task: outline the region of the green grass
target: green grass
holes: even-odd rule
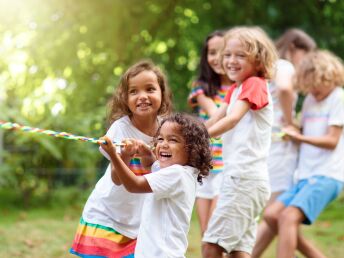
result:
[[[45,205],[39,205],[26,211],[18,205],[13,205],[13,200],[0,197],[0,257],[16,257],[27,258],[48,257],[52,258],[63,257],[69,258],[76,257],[69,254],[68,251],[71,245],[85,199],[88,195],[88,191],[81,193],[81,196],[68,197],[75,194],[75,190],[70,191],[66,189],[65,193],[61,194],[56,201]],[[325,210],[314,225],[303,228],[305,235],[312,241],[329,257],[344,257],[344,222],[343,218],[344,206],[344,194]],[[189,235],[189,247],[186,257],[191,258],[200,258],[200,236],[198,224],[195,214],[193,215]],[[274,245],[272,245],[263,257],[270,258],[274,257]],[[61,200],[68,200],[62,203]]]

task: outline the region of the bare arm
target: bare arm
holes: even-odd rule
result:
[[[129,168],[121,158],[116,152],[111,141],[107,136],[103,138],[106,142],[106,144],[100,144],[103,149],[108,153],[111,159],[111,161],[116,172],[116,174],[120,181],[129,192],[136,193],[145,193],[152,192],[152,190],[149,185],[148,182],[144,176],[136,176]]]
[[[342,133],[342,127],[336,126],[330,126],[329,125],[327,134],[326,134],[322,136],[305,136],[298,132],[290,130],[286,130],[285,132],[291,139],[292,140],[298,143],[301,143],[299,142],[310,144],[317,147],[322,148],[328,149],[332,150],[335,149],[338,143]]]
[[[216,111],[210,118],[210,119],[205,122],[205,126],[208,128],[209,128],[221,119],[225,117],[226,116],[226,112],[228,105],[227,103],[222,103],[221,105]]]
[[[294,93],[292,89],[288,89],[284,88],[279,90],[278,99],[279,97],[280,106],[283,113],[283,120],[285,125],[289,125],[293,124],[293,105],[295,97]]]
[[[203,94],[201,94],[196,97],[199,106],[207,113],[209,117],[211,117],[216,113],[217,109],[217,107],[213,100],[209,97]]]
[[[208,131],[211,137],[214,137],[219,136],[224,133],[236,126],[236,125],[249,110],[250,109],[250,105],[248,102],[239,100],[234,104],[232,111],[229,115],[225,116],[219,120],[214,124],[208,128]]]

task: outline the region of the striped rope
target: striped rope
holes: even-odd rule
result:
[[[64,132],[60,132],[49,130],[20,125],[20,124],[8,122],[0,120],[0,128],[8,130],[17,130],[25,132],[32,133],[43,134],[59,138],[62,138],[70,140],[88,142],[99,144],[102,143],[106,143],[105,140],[101,140],[98,138],[91,138],[83,136],[74,135],[69,133]],[[118,143],[113,143],[118,146],[122,146],[124,144]]]

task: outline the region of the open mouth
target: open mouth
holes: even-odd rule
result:
[[[151,105],[152,104],[146,103],[140,103],[136,106],[140,108],[145,108]]]
[[[173,155],[165,152],[161,152],[159,153],[160,157],[165,158],[171,158],[172,156]]]

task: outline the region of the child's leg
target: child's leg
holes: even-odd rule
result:
[[[210,217],[210,213],[212,204],[212,199],[208,199],[198,198],[196,200],[196,209],[198,218],[200,225],[201,234],[203,237],[204,231],[205,231]]]
[[[222,258],[222,254],[226,251],[222,247],[216,244],[203,242],[202,245],[202,257],[205,258]]]
[[[279,238],[278,247],[278,257],[290,257],[294,254],[297,243],[299,225],[302,223],[308,224],[312,224],[325,207],[333,200],[337,197],[343,187],[343,183],[331,178],[323,176],[315,176],[299,182],[297,191],[292,200],[287,205],[289,206],[280,215],[278,221],[278,234]],[[307,251],[320,253],[302,238],[300,238],[299,248]],[[277,199],[283,199],[284,194]]]
[[[229,258],[249,258],[251,257],[248,253],[239,251],[234,251],[230,253]]]
[[[255,219],[261,212],[270,195],[269,190],[268,182],[235,178],[228,175],[224,179],[220,195],[215,209],[203,238],[203,257],[207,258],[214,257],[221,257],[222,249],[229,253],[233,251],[241,251],[250,254],[253,248],[256,236],[256,232],[257,224]]]
[[[278,220],[278,229],[279,235],[278,233],[277,256],[279,258],[289,258],[294,257],[294,255],[297,245],[298,233],[300,224],[305,220],[305,216],[300,209],[296,207],[291,206],[284,209]]]
[[[253,258],[257,258],[261,256],[262,254],[270,244],[276,235],[274,231],[272,231],[264,219],[260,222],[260,223],[258,227],[257,238],[254,248],[252,252],[252,256]],[[273,193],[272,193],[271,197],[266,207],[267,208],[274,202],[277,196],[281,194],[281,192],[275,192]]]
[[[276,235],[274,231],[271,230],[267,223],[263,220],[262,220],[258,227],[257,238],[254,248],[252,252],[252,258],[256,258],[261,257],[261,256],[266,249],[270,244]]]
[[[309,241],[302,235],[300,231],[298,233],[298,239],[297,248],[305,257],[314,258],[326,258],[326,256]]]
[[[219,192],[219,186],[221,183],[222,174],[215,174],[211,173],[208,177],[204,179],[202,185],[198,186],[197,190],[196,199],[196,209],[200,225],[201,233],[202,237],[207,227],[210,217],[216,205],[217,199]]]
[[[274,233],[272,234],[277,234],[278,230],[278,219],[281,213],[286,207],[284,203],[277,200],[276,201],[266,208],[263,215],[263,218],[269,228],[270,232]]]

